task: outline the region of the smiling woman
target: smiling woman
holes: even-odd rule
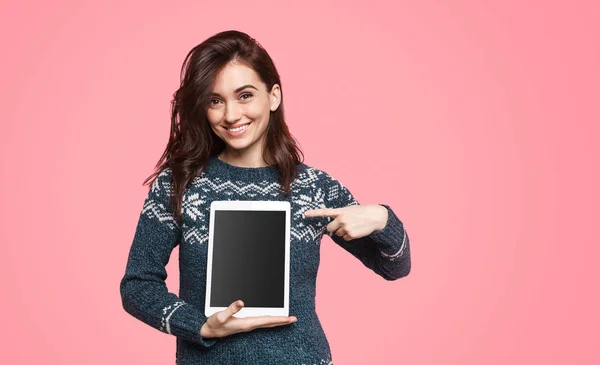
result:
[[[148,183],[167,167],[172,168],[174,179],[174,193],[172,199],[176,219],[182,219],[181,208],[185,188],[206,166],[211,157],[217,155],[224,161],[243,167],[257,167],[274,166],[279,172],[278,180],[285,193],[289,193],[290,186],[303,155],[285,122],[281,79],[270,56],[255,39],[242,32],[231,30],[218,33],[191,49],[185,58],[181,70],[181,83],[171,103],[171,135],[165,151],[157,163],[157,169],[144,183]],[[248,125],[245,130],[238,127]]]
[[[320,260],[320,242],[326,231],[333,241],[382,278],[392,281],[407,276],[411,268],[409,239],[403,224],[390,207],[383,204],[360,205],[345,186],[327,173],[302,162],[300,151],[285,122],[281,81],[270,56],[254,39],[244,33],[232,30],[216,34],[191,50],[184,61],[181,84],[172,101],[171,134],[165,151],[159,161],[147,196],[141,212],[120,289],[124,309],[138,320],[177,338],[176,364],[333,364],[329,344],[315,309],[316,278]],[[229,307],[206,318],[205,310],[208,246],[211,202],[219,200],[289,201],[291,209],[290,229],[289,316],[265,316],[238,318],[234,315],[245,305],[244,298],[232,298]],[[175,246],[179,246],[180,295],[169,292],[165,283],[167,275],[165,267]]]
[[[281,98],[280,86],[276,83],[269,91],[254,70],[238,60],[233,60],[225,65],[219,72],[216,78],[207,113],[207,117],[214,132],[222,139],[226,141],[226,147],[220,158],[233,164],[241,166],[265,166],[262,154],[264,148],[266,132],[269,123],[270,113],[276,111],[280,104]]]

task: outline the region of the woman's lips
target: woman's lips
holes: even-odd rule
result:
[[[248,130],[250,125],[253,122],[249,122],[249,123],[242,124],[237,126],[238,127],[246,125],[248,126],[241,131],[233,132],[229,129],[226,127],[224,127],[224,128],[230,136],[234,137],[238,137],[244,135],[247,130]]]

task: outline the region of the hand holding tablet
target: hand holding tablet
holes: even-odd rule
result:
[[[263,328],[272,327],[290,324],[296,322],[297,318],[293,316],[260,316],[239,318],[232,316],[243,308],[243,302],[239,300],[230,305],[227,309],[217,312],[210,316],[205,324],[201,327],[200,335],[205,338],[218,337],[223,337],[241,332],[248,332],[257,328]]]

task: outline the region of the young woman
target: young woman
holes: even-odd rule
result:
[[[333,364],[330,348],[315,309],[315,289],[321,239],[326,232],[339,245],[376,273],[387,280],[395,280],[409,274],[411,268],[409,239],[402,223],[389,206],[384,204],[360,205],[344,185],[324,171],[304,164],[300,158],[301,153],[284,120],[282,83],[269,54],[252,38],[244,33],[232,30],[216,34],[191,50],[184,61],[181,72],[181,84],[172,101],[171,132],[167,147],[157,165],[157,170],[145,182],[152,181],[140,215],[120,289],[124,309],[137,319],[177,338],[176,364]],[[207,318],[204,314],[207,250],[210,204],[213,200],[288,200],[291,206],[290,285],[289,317],[266,316],[243,318],[232,316],[244,306],[243,300],[236,300],[226,309]],[[165,282],[167,275],[165,267],[172,251],[179,244],[180,295],[168,292]]]

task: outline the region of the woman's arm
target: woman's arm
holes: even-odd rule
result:
[[[165,281],[167,277],[166,266],[169,261],[172,250],[176,247],[181,236],[181,229],[174,219],[169,201],[169,196],[171,189],[171,172],[168,168],[160,173],[153,183],[145,200],[139,219],[129,254],[125,273],[120,283],[120,290],[123,307],[127,313],[158,330],[198,344],[206,348],[210,347],[216,343],[217,339],[200,337],[200,329],[207,319],[200,309],[193,305],[185,302],[173,293],[168,292]]]
[[[411,269],[410,246],[409,238],[402,222],[397,216],[391,207],[385,204],[379,204],[387,209],[387,221],[384,228],[373,232],[369,235],[359,238],[347,241],[342,237],[327,231],[334,242],[357,258],[366,266],[385,279],[391,281],[407,276]],[[326,208],[340,208],[359,204],[350,191],[339,181],[329,175],[325,177],[326,187],[325,204]]]

